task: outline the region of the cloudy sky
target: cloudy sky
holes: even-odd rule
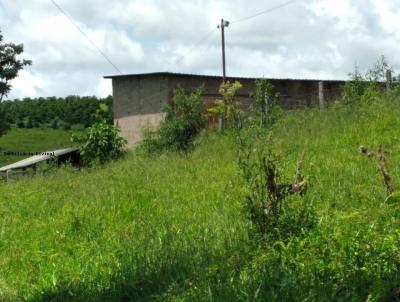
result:
[[[220,33],[216,27],[222,17],[233,22],[226,30],[227,73],[231,76],[256,76],[293,78],[346,79],[356,63],[362,71],[372,65],[383,54],[396,71],[400,69],[400,0],[299,0],[265,14],[239,22],[234,22],[285,3],[289,0],[115,0],[54,0],[89,38],[113,63],[123,73],[139,73],[157,71],[168,71],[204,74],[221,74]],[[111,81],[102,79],[104,75],[119,73],[58,9],[50,0],[0,0],[0,27],[6,42],[24,43],[25,47],[24,57],[31,59],[33,64],[20,74],[19,78],[13,82],[13,89],[8,98],[35,97],[39,96],[92,95],[105,96],[111,93]]]

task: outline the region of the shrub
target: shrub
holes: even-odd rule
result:
[[[82,134],[72,134],[72,142],[80,143],[80,154],[83,159],[83,163],[89,165],[98,162],[102,164],[110,160],[116,159],[122,156],[125,152],[126,140],[119,136],[119,127],[109,124],[104,120],[93,125]]]
[[[279,160],[271,148],[272,141],[269,137],[267,144],[256,145],[253,140],[246,144],[246,139],[242,139],[242,143],[239,149],[239,165],[248,188],[248,192],[245,207],[245,213],[249,218],[253,225],[256,237],[270,238],[280,234],[298,234],[303,230],[312,227],[315,222],[315,217],[314,212],[307,200],[303,198],[306,194],[307,182],[302,173],[303,159],[301,158],[298,162],[295,175],[292,181],[288,180],[284,180],[281,176]],[[302,198],[296,201],[296,198],[288,198],[295,195]],[[293,203],[288,204],[289,200]]]
[[[202,90],[201,88],[194,92],[188,94],[179,86],[174,92],[173,103],[168,105],[165,110],[166,114],[166,118],[161,123],[159,128],[154,131],[148,129],[145,133],[141,146],[148,153],[160,152],[165,150],[174,151],[185,151],[192,147],[194,139],[205,125],[207,120],[205,113],[205,109],[203,101],[201,97]]]
[[[274,124],[282,113],[281,108],[277,104],[279,98],[279,94],[274,91],[272,84],[265,79],[260,79],[255,81],[255,85],[256,89],[255,94],[255,100],[253,105],[251,109],[254,119],[259,123],[262,128],[268,127]]]
[[[372,96],[383,92],[384,88],[384,82],[386,78],[386,71],[392,71],[392,69],[387,62],[383,55],[375,64],[372,68],[371,68],[364,74],[360,73],[356,65],[354,72],[350,74],[351,80],[345,83],[343,99],[344,103],[348,105],[352,105],[371,102]]]
[[[240,105],[235,99],[237,92],[242,88],[242,84],[238,81],[232,83],[230,81],[222,82],[219,88],[219,92],[222,96],[222,99],[216,101],[214,105],[207,110],[210,114],[220,118],[221,120],[221,131],[223,131],[227,128],[241,128],[243,125],[243,120],[244,114],[240,107]]]

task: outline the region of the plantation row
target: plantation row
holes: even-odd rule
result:
[[[53,97],[32,99],[28,98],[0,102],[0,110],[3,114],[5,119],[9,124],[17,126],[19,128],[48,128],[69,130],[70,128],[81,130],[90,126],[96,122],[96,114],[100,110],[102,104],[106,105],[108,109],[103,115],[109,123],[112,123],[112,97],[103,98],[91,97],[68,96],[64,98]]]

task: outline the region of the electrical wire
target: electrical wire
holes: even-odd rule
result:
[[[85,33],[74,21],[63,9],[62,7],[55,2],[55,0],[50,0],[53,4],[68,20],[88,41],[92,44],[109,64],[112,65],[115,70],[121,74],[122,74],[121,70],[114,64],[98,46],[88,37]]]
[[[257,13],[240,19],[229,22],[231,23],[229,24],[233,24],[245,21],[273,11],[284,7],[292,4],[300,0],[292,0],[287,2],[286,2],[274,7],[272,7],[263,11]]]
[[[259,16],[273,11],[284,7],[294,3],[301,0],[293,0],[286,2],[279,5],[260,12],[253,15],[249,16],[230,22],[230,24],[233,24],[241,22],[246,21]],[[200,45],[209,40],[216,29],[216,27],[206,34],[197,42],[190,48],[188,52],[178,58],[175,62],[177,65],[181,62]],[[207,50],[210,46],[208,44]],[[170,62],[169,67],[171,64]]]
[[[212,40],[214,39],[215,33],[214,31],[212,35],[211,35],[209,40],[206,46],[202,52],[200,53],[203,54],[209,50],[212,46],[213,42],[216,42]]]
[[[206,34],[199,40],[194,44],[193,45],[185,54],[180,56],[175,62],[177,64],[178,64],[183,60],[193,51],[200,45],[204,42],[206,42],[214,33],[216,29],[217,28],[214,28]]]

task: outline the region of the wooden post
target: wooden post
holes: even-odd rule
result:
[[[386,92],[389,93],[391,89],[392,83],[392,79],[391,70],[387,70],[386,73]]]
[[[218,116],[218,131],[221,132],[222,132],[223,129],[222,122],[223,124],[222,117],[221,115],[219,118]]]
[[[324,92],[324,82],[322,81],[321,80],[318,84],[318,93],[320,109],[321,111],[325,109],[325,105]]]
[[[7,170],[6,173],[6,182],[9,182],[9,174],[10,170]]]

